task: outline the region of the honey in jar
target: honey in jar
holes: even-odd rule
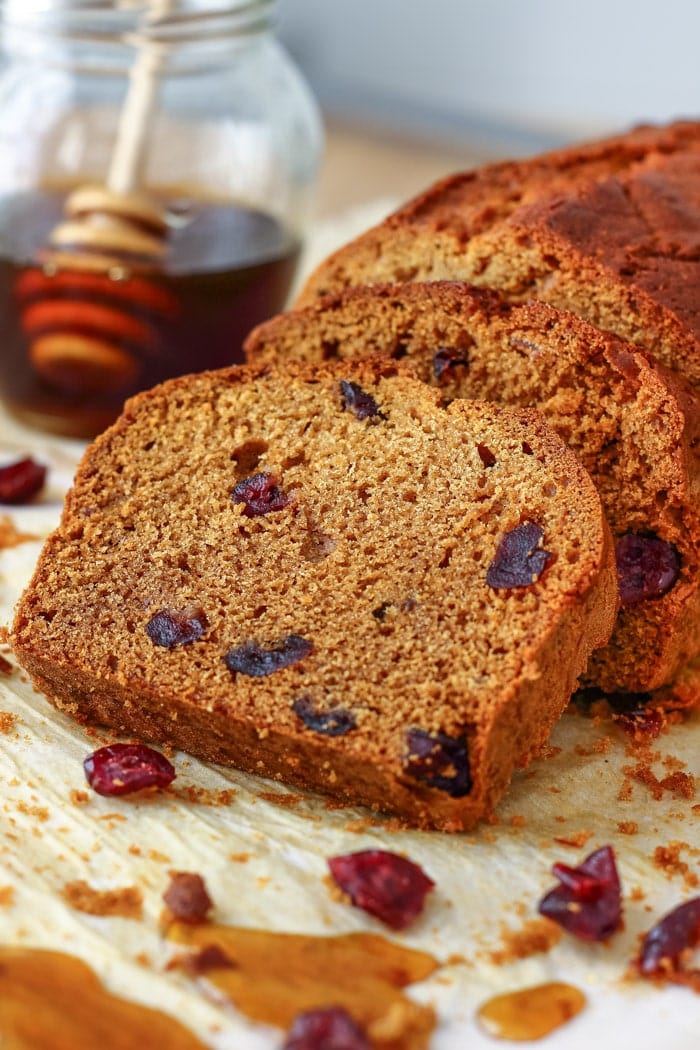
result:
[[[44,250],[52,229],[61,222],[65,195],[44,191],[18,196],[0,214],[0,343],[3,355],[0,383],[3,399],[12,413],[29,424],[72,436],[91,437],[117,418],[126,397],[174,375],[241,362],[243,338],[252,327],[284,307],[299,255],[299,240],[273,218],[261,212],[225,205],[182,200],[168,213],[167,254],[160,265],[146,269],[130,267],[127,259],[93,269],[66,251],[67,265],[56,264]]]
[[[147,0],[129,5],[101,0],[0,0],[0,17],[5,63],[0,81],[0,395],[11,413],[31,425],[69,436],[93,437],[117,417],[126,398],[169,377],[240,362],[242,341],[250,329],[284,307],[294,275],[320,157],[322,134],[317,109],[299,74],[271,32],[274,0],[202,0],[193,19],[190,0]]]

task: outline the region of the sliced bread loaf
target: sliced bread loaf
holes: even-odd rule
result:
[[[377,352],[409,361],[421,379],[438,387],[447,399],[463,397],[491,400],[517,407],[534,406],[542,412],[550,426],[576,451],[598,488],[618,546],[623,603],[610,644],[594,654],[586,678],[608,692],[645,692],[669,683],[683,666],[700,652],[700,399],[692,387],[628,344],[544,303],[512,304],[491,292],[455,282],[360,287],[329,297],[308,308],[281,315],[253,331],[246,344],[249,361],[268,363],[296,358],[312,361],[354,358]]]
[[[370,283],[458,279],[500,289],[512,299],[538,298],[574,312],[593,323],[649,350],[658,360],[685,375],[694,385],[700,384],[700,123],[686,122],[659,129],[643,128],[621,137],[543,155],[526,161],[489,166],[439,183],[327,259],[311,277],[299,300],[300,305],[345,287]]]
[[[461,401],[442,408],[439,393],[386,362],[344,362],[326,368],[234,369],[177,379],[131,399],[119,421],[86,451],[59,528],[48,541],[15,616],[12,639],[21,663],[57,705],[79,717],[190,751],[194,754],[394,813],[413,824],[450,830],[467,828],[493,807],[513,774],[543,744],[594,648],[607,642],[616,612],[617,591],[611,541],[596,491],[577,459],[535,412]]]

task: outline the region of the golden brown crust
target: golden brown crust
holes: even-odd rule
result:
[[[691,386],[634,347],[542,302],[510,303],[492,291],[454,282],[359,287],[331,295],[311,306],[276,317],[252,332],[245,346],[252,361],[347,359],[378,352],[409,362],[421,379],[438,387],[445,397],[481,398],[515,406],[531,405],[541,411],[554,430],[574,449],[597,485],[615,537],[631,532],[653,534],[675,546],[683,566],[676,586],[667,594],[621,611],[610,646],[595,653],[587,678],[608,691],[644,692],[666,684],[700,649],[700,399]]]
[[[438,394],[389,363],[372,361],[274,373],[264,368],[229,370],[176,380],[130,400],[123,417],[86,453],[57,531],[49,540],[16,615],[12,640],[23,666],[60,706],[78,716],[355,802],[394,811],[411,823],[454,830],[470,826],[494,806],[516,765],[528,761],[558,717],[593,648],[606,642],[615,616],[616,592],[611,543],[595,491],[582,468],[536,413],[462,402],[441,408]],[[425,783],[408,760],[408,730],[467,742],[473,788],[459,797]],[[541,526],[543,547],[555,556],[530,585],[506,590],[489,587],[485,576],[502,538],[526,520]],[[228,668],[223,657],[251,642],[270,652],[292,636],[311,642],[299,658],[261,678]],[[289,500],[279,511],[248,518],[230,496],[236,482],[258,471],[272,474]],[[146,627],[163,609],[197,618],[206,628],[188,644],[156,645]],[[376,402],[377,413],[361,420],[344,402],[339,379],[359,384]],[[488,446],[498,461],[486,471],[477,446]],[[329,736],[327,716],[343,729]]]
[[[700,382],[700,264],[697,242],[700,222],[700,123],[684,122],[657,129],[645,128],[610,140],[548,154],[525,161],[494,165],[440,182],[373,229],[329,257],[310,278],[300,298],[299,305],[345,287],[368,283],[460,279],[503,290],[512,299],[540,298],[574,312],[597,325],[651,351],[658,360],[684,374],[696,385]]]

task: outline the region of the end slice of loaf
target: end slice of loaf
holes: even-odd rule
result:
[[[538,298],[572,311],[588,321],[648,350],[662,363],[686,376],[695,385],[700,384],[700,123],[684,122],[657,129],[645,128],[602,142],[561,150],[523,161],[492,165],[439,182],[380,224],[330,256],[312,275],[299,300],[299,306],[346,287],[373,283],[457,279],[499,289],[515,300]]]
[[[597,494],[582,466],[536,412],[460,401],[443,409],[438,392],[386,363],[344,362],[330,369],[232,370],[180,378],[130,400],[121,419],[86,451],[58,529],[48,541],[14,618],[13,643],[22,664],[57,705],[77,716],[214,760],[396,814],[412,824],[451,830],[466,829],[494,806],[513,774],[543,744],[594,648],[606,643],[615,617],[617,594],[611,541]]]
[[[610,644],[594,654],[586,679],[608,692],[648,692],[669,683],[687,662],[700,652],[700,398],[693,388],[632,346],[544,303],[511,304],[495,293],[453,282],[353,288],[265,323],[250,335],[246,347],[250,361],[268,363],[296,358],[312,361],[355,358],[378,352],[410,362],[421,379],[438,387],[446,398],[479,398],[517,407],[534,406],[578,455],[598,487],[616,542],[631,534],[661,539],[678,553],[678,577],[667,591],[621,609]]]

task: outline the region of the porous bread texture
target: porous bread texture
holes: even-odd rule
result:
[[[475,274],[476,283],[500,288],[511,299],[535,297],[567,309],[649,351],[660,362],[686,376],[696,386],[700,385],[700,153],[682,153],[668,157],[652,156],[625,173],[529,204],[512,213],[509,219],[469,244],[467,268]]]
[[[696,386],[700,381],[700,123],[684,122],[657,129],[647,128],[591,145],[562,150],[524,161],[490,166],[441,181],[380,224],[330,256],[311,276],[297,305],[349,286],[371,283],[458,279],[501,290],[512,299],[539,298],[565,309],[650,351],[658,360],[686,376]]]
[[[574,456],[535,412],[461,401],[442,408],[439,393],[386,362],[345,362],[317,370],[291,366],[279,371],[233,369],[174,380],[129,400],[121,418],[87,450],[58,527],[45,545],[32,581],[18,605],[11,638],[19,661],[55,703],[75,716],[269,777],[394,813],[413,825],[451,830],[467,829],[494,806],[513,774],[544,743],[594,648],[608,641],[618,601],[611,539],[594,486]],[[460,797],[421,781],[406,743],[411,729],[467,743],[472,788]],[[542,527],[542,547],[554,556],[533,583],[505,590],[487,586],[486,574],[505,535],[526,521]],[[271,650],[292,634],[312,643],[311,654],[272,674],[255,678],[227,669],[227,651],[251,642]],[[237,482],[261,471],[272,474],[291,501],[280,511],[249,518],[231,496]],[[145,625],[162,609],[206,618],[201,639],[169,649],[152,643]],[[315,714],[349,712],[355,727],[334,737],[308,726],[292,706],[300,700]],[[346,404],[339,380],[355,383],[375,399],[379,414],[362,420]],[[481,459],[485,447],[496,459],[488,470]]]
[[[438,387],[446,398],[485,399],[517,407],[535,406],[555,431],[577,454],[597,486],[615,538],[628,533],[652,534],[674,545],[681,559],[679,580],[667,594],[621,609],[609,646],[594,652],[585,680],[608,692],[647,692],[668,684],[688,661],[700,652],[700,398],[690,385],[653,362],[647,354],[545,303],[511,304],[495,293],[459,283],[437,282],[353,288],[267,322],[252,332],[245,346],[250,362],[271,363],[295,358],[313,362],[361,357],[373,352],[408,361],[421,379]]]

